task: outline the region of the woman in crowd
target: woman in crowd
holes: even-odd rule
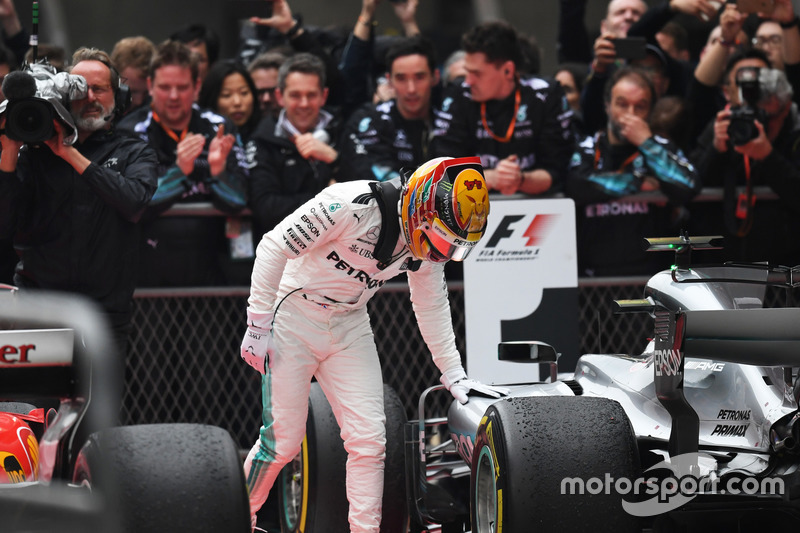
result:
[[[229,117],[236,124],[240,144],[245,145],[261,119],[260,109],[257,103],[257,91],[251,76],[244,65],[234,60],[226,60],[218,62],[210,69],[203,82],[198,101],[198,105]]]

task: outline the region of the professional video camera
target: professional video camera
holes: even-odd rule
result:
[[[2,82],[2,89],[7,99],[0,104],[0,115],[6,115],[5,132],[9,138],[31,144],[40,144],[56,135],[52,120],[57,119],[65,126],[64,144],[71,145],[77,140],[78,134],[74,121],[68,110],[70,100],[86,98],[88,91],[87,83],[83,77],[62,72],[56,72],[55,68],[45,61],[24,66],[22,70],[9,73]]]
[[[741,105],[731,108],[730,123],[728,127],[728,135],[733,145],[744,145],[758,136],[758,131],[754,123],[757,119],[763,126],[766,122],[766,113],[757,106],[762,97],[762,88],[759,79],[760,67],[740,67],[735,74],[736,86],[740,93]]]

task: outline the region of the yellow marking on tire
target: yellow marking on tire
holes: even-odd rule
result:
[[[302,502],[302,509],[299,530],[301,533],[305,532],[305,528],[307,515],[309,490],[309,477],[308,472],[309,468],[308,449],[308,443],[307,436],[305,436],[301,445],[303,465],[302,472],[303,477]]]

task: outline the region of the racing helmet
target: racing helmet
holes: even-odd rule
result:
[[[401,225],[406,242],[415,259],[436,262],[444,262],[450,260],[461,261],[466,258],[482,237],[486,229],[489,207],[488,189],[479,157],[454,158],[442,157],[431,160],[422,165],[412,174],[403,178],[400,202],[400,213]]]
[[[21,417],[5,412],[0,412],[0,484],[18,483],[37,480],[38,474],[39,451],[37,439],[30,427]]]

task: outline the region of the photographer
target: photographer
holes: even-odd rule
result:
[[[723,204],[711,203],[693,206],[693,232],[726,234],[727,259],[750,261],[768,261],[792,266],[800,262],[800,248],[796,236],[800,226],[800,166],[800,136],[797,106],[792,103],[792,89],[784,73],[771,67],[764,53],[756,49],[734,54],[726,65],[723,90],[728,104],[705,129],[691,158],[695,164],[705,187],[722,187],[724,191]],[[757,199],[752,189],[767,186],[779,197],[777,202]]]
[[[132,310],[138,239],[137,222],[156,188],[156,155],[143,141],[115,133],[113,118],[121,114],[123,105],[118,101],[119,79],[106,52],[83,48],[75,52],[71,77],[80,79],[83,94],[83,78],[88,86],[83,97],[67,102],[75,129],[62,117],[53,121],[55,134],[41,143],[25,143],[11,138],[14,125],[9,111],[0,118],[2,153],[0,157],[0,238],[11,238],[21,258],[13,281],[18,287],[81,293],[97,301],[107,314],[121,353],[125,351]],[[29,89],[39,98],[44,90],[30,77]],[[19,93],[24,91],[5,83],[7,95],[13,88]],[[74,145],[68,144],[76,129],[78,138]],[[50,100],[34,99],[33,103],[44,104]],[[27,76],[21,73],[23,90]]]

